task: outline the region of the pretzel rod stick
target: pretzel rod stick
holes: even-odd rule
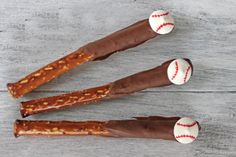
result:
[[[197,138],[200,127],[199,123],[196,121],[186,117],[182,118],[178,117],[169,117],[153,116],[151,117],[137,117],[136,119],[122,120],[98,121],[80,121],[76,122],[68,121],[35,121],[17,120],[14,124],[14,134],[16,137],[21,136],[72,136],[93,135],[109,137],[113,137],[146,138],[151,138],[177,141],[181,143],[191,143]]]
[[[126,96],[133,93],[147,88],[156,87],[166,86],[175,83],[175,79],[184,83],[189,80],[192,73],[191,68],[187,72],[186,68],[191,67],[191,61],[187,59],[177,59],[175,60],[170,60],[155,68],[132,75],[116,81],[103,86],[93,88],[66,94],[44,98],[22,102],[21,105],[20,110],[22,117],[26,117],[31,115],[50,111],[55,110],[66,108],[73,106],[85,104],[89,104],[95,102],[105,99],[117,98],[118,97]],[[169,75],[168,70],[176,69],[176,67],[172,67],[177,63],[178,67],[177,71],[171,71]],[[175,76],[174,80],[172,80],[168,77],[172,77]],[[184,74],[184,69],[186,71]],[[184,67],[181,65],[184,64]]]
[[[20,110],[22,117],[26,117],[30,115],[36,114],[44,112],[66,108],[77,105],[77,106],[96,102],[105,98],[107,95],[109,91],[110,85],[104,85],[106,86],[102,86],[75,92],[65,94],[46,98],[42,98],[28,101],[26,102],[22,102],[21,105]]]
[[[32,73],[16,82],[17,83],[9,83],[7,84],[8,90],[11,94],[13,97],[17,98],[22,96],[30,92],[39,86],[47,82],[48,82],[61,74],[72,69],[76,66],[80,65],[88,61],[92,60],[94,54],[84,53],[79,50],[76,51],[68,55],[49,64]]]
[[[27,121],[17,120],[14,124],[14,133],[15,137],[22,136],[22,135],[27,136],[31,135],[38,136],[73,136],[92,135],[102,135],[107,134],[107,132],[104,127],[104,122],[92,121],[81,122],[61,121]]]

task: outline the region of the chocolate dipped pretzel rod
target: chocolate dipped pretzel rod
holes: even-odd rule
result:
[[[110,83],[106,85],[98,87],[87,89],[80,91],[54,96],[45,98],[41,98],[24,102],[21,103],[20,111],[23,118],[31,115],[50,111],[55,110],[66,108],[73,106],[87,104],[99,101],[101,100],[115,98],[125,96],[144,89],[154,87],[158,87],[165,86],[173,84],[178,84],[178,85],[186,83],[190,78],[192,74],[192,65],[190,59],[176,59],[167,61],[161,65],[152,69],[138,73]]]
[[[21,136],[76,136],[93,135],[109,137],[120,137],[143,138],[151,138],[169,140],[175,140],[181,143],[187,144],[193,142],[197,138],[200,127],[198,122],[186,117],[182,118],[178,117],[168,117],[153,116],[149,117],[135,117],[135,119],[125,120],[96,121],[81,121],[77,122],[69,121],[37,121],[17,120],[14,124],[14,134],[16,137]]]
[[[150,39],[154,38],[159,34],[166,34],[172,31],[174,27],[174,22],[169,12],[160,10],[154,12],[150,15],[149,19],[142,20],[131,25],[123,29],[113,33],[99,40],[90,43],[80,48],[74,52],[49,64],[26,76],[15,83],[8,83],[7,87],[9,91],[13,97],[18,98],[30,92],[40,86],[46,83],[65,72],[70,70],[86,62],[96,60],[101,60],[106,58],[112,54],[116,52],[131,48],[139,45]]]

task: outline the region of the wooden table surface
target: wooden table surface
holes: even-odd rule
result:
[[[89,156],[116,157],[124,156],[149,157],[188,157],[192,156],[199,157],[232,157],[236,156],[236,51],[236,0],[184,0],[180,1],[172,0],[118,0],[114,1],[106,0],[53,0],[49,1],[43,0],[1,0],[0,9],[0,156],[13,157],[17,156],[28,157],[39,157],[46,156],[55,157],[62,156],[71,157],[76,156],[85,157]],[[148,89],[128,97],[105,101],[100,103],[33,116],[26,119],[67,120],[94,120],[124,119],[136,116],[163,115],[168,116],[185,116],[192,117],[200,122],[202,127],[198,140],[188,145],[183,145],[176,142],[153,139],[120,139],[96,137],[21,137],[16,139],[12,132],[14,120],[21,118],[19,112],[19,101],[54,95],[100,85],[158,65],[167,60],[179,57],[186,57],[191,59],[194,65],[194,75],[186,85],[180,86],[173,85],[168,87]],[[158,37],[139,46],[114,55],[103,61],[90,62],[77,68],[42,86],[33,92],[20,99],[13,99],[6,90],[6,83],[16,81],[27,74],[56,59],[65,55],[86,43],[100,38],[144,18],[148,17],[150,13],[157,9],[169,10],[174,16],[176,27],[172,33]]]

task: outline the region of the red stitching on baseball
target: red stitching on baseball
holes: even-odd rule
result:
[[[168,12],[161,14],[157,15],[159,14],[155,15],[157,14],[151,16],[154,18],[164,16],[168,15],[170,13]]]
[[[184,135],[179,135],[175,137],[178,138],[190,138],[195,140],[197,138],[192,135],[188,135],[182,134]]]
[[[189,72],[191,68],[191,66],[188,66],[186,73],[185,74],[184,81],[185,83]]]
[[[178,126],[187,127],[192,127],[198,123],[196,121],[190,124],[187,124],[177,123]]]
[[[158,31],[163,27],[169,25],[175,25],[172,23],[164,23],[158,27],[156,31]]]
[[[176,77],[179,69],[178,67],[178,63],[179,62],[175,61],[175,68],[176,70],[174,74],[171,79],[172,80]]]

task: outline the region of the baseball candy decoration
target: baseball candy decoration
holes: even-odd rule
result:
[[[186,60],[182,59],[176,59],[174,60],[170,63],[168,68],[167,71],[169,80],[174,84],[181,85],[187,82],[190,78],[192,74],[192,68],[190,64]]]
[[[149,23],[151,27],[153,30],[154,31],[159,34],[165,34],[169,33],[173,30],[174,26],[174,21],[172,17],[169,12],[161,10],[157,10],[159,11],[155,11],[150,15],[149,19]]]
[[[174,127],[174,135],[177,141],[183,144],[187,144],[192,142],[197,138],[199,130],[200,129],[198,124],[197,121],[193,120],[190,118],[185,117],[180,119],[176,122],[176,123]]]

